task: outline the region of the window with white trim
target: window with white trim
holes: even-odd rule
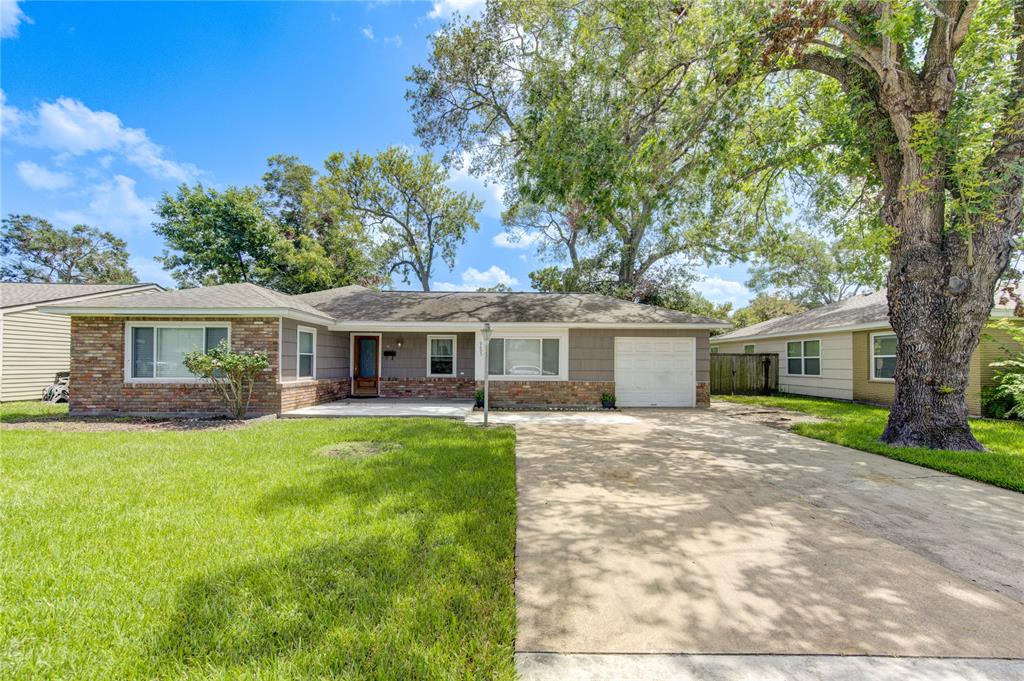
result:
[[[313,328],[299,326],[297,329],[297,378],[315,378],[316,331]]]
[[[229,338],[228,325],[215,326],[130,325],[130,378],[135,379],[193,379],[197,378],[184,366],[184,358],[187,353],[197,350],[207,352]]]
[[[896,335],[887,333],[871,334],[871,354],[872,380],[894,380],[898,344]]]
[[[745,345],[744,348],[744,353],[747,354],[754,354],[755,352],[755,345],[751,344],[749,345]]]
[[[428,377],[451,377],[456,375],[456,336],[451,335],[441,336],[429,335],[427,339],[428,351]]]
[[[808,340],[787,342],[787,373],[791,375],[820,375],[821,371],[820,346],[820,340]]]
[[[525,376],[556,377],[560,372],[560,338],[492,338],[490,342],[488,373],[492,376],[520,377]]]

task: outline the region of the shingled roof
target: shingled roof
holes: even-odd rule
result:
[[[0,309],[52,302],[121,291],[130,291],[134,289],[153,288],[160,288],[155,284],[142,283],[130,284],[89,284],[0,282]]]
[[[875,326],[882,327],[889,325],[887,294],[886,288],[875,292],[853,296],[842,301],[812,309],[801,313],[780,317],[738,329],[712,338],[713,343],[769,336],[774,337],[824,331],[835,331]],[[1011,310],[1013,306],[1005,303],[1000,303],[997,297],[992,315],[997,316]]]
[[[248,312],[255,314],[282,314],[295,313],[320,319],[326,324],[333,320],[330,316],[293,296],[286,295],[251,283],[236,283],[205,287],[175,290],[146,292],[120,296],[115,299],[100,299],[77,302],[70,306],[52,305],[53,311],[68,312],[79,312],[102,311],[106,313],[131,314],[133,310],[151,312],[155,310],[215,314],[219,311]]]
[[[305,316],[318,319],[322,322],[399,323],[548,323],[606,325],[680,324],[703,328],[728,326],[726,322],[687,313],[591,294],[434,292],[377,291],[359,286],[349,286],[295,296],[288,295],[248,283],[240,283],[189,289],[143,293],[119,296],[116,301],[90,300],[52,307],[51,311],[70,314],[96,313],[111,314],[153,313],[212,314],[222,311]]]
[[[706,326],[726,326],[725,322],[701,316],[594,294],[572,294],[507,292],[436,292],[376,291],[358,286],[351,286],[294,296],[339,320],[360,322],[532,323],[603,324],[684,324]]]

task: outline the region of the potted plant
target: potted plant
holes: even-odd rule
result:
[[[476,389],[475,394],[475,408],[483,408],[484,404],[484,389]]]
[[[616,398],[613,394],[605,392],[601,396],[601,403],[603,407],[607,409],[611,409],[615,407]]]

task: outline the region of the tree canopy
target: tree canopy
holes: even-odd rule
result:
[[[401,147],[391,147],[374,157],[357,152],[349,156],[339,152],[331,155],[325,163],[326,173],[319,181],[318,188],[330,202],[349,211],[377,237],[390,273],[398,272],[407,283],[412,276],[424,291],[429,291],[436,262],[440,260],[450,267],[454,266],[457,247],[465,242],[467,233],[479,229],[475,215],[482,209],[482,202],[470,194],[455,191],[447,185],[448,171],[426,154],[416,156]]]
[[[126,242],[111,233],[81,224],[75,225],[68,230],[56,228],[47,220],[30,215],[11,214],[4,219],[0,239],[0,256],[4,256],[0,268],[0,278],[11,281],[29,282],[78,283],[137,283],[137,276],[129,265]]]

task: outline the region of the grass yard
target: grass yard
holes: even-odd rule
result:
[[[237,429],[182,432],[61,432],[10,428],[0,431],[0,513],[4,540],[0,543],[0,665],[5,679],[312,679],[513,679],[515,495],[514,432],[506,427],[484,430],[449,421],[413,419],[275,420]],[[14,420],[18,408],[7,407],[3,419]]]
[[[60,418],[68,415],[68,404],[52,404],[39,401],[23,401],[21,402],[14,402],[0,403],[0,423],[9,422],[15,422],[20,420],[44,418]]]
[[[827,423],[806,423],[794,425],[793,430],[802,435],[823,440],[977,480],[1024,493],[1024,423],[986,419],[971,419],[971,426],[974,436],[990,451],[984,452],[963,452],[887,446],[879,441],[887,420],[888,410],[884,408],[809,397],[793,396],[757,397],[716,395],[714,399],[791,410],[810,414],[832,420]]]

